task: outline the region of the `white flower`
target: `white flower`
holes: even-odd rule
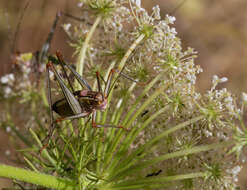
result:
[[[77,5],[78,7],[82,7],[83,6],[83,2],[79,2]]]
[[[10,154],[10,150],[6,150],[5,153],[6,156],[9,156]]]
[[[243,92],[242,93],[242,97],[241,97],[243,102],[247,102],[247,93]]]
[[[228,81],[228,78],[224,77],[220,79],[220,83],[223,83]]]
[[[213,133],[208,130],[205,130],[204,132],[207,138],[208,137],[212,137],[213,135]]]
[[[12,83],[13,82],[15,78],[13,73],[9,73],[11,74],[4,75],[3,78],[2,76],[0,80],[2,84]]]
[[[160,19],[161,18],[160,15],[160,10],[159,5],[157,5],[152,8],[154,15],[155,20],[156,19]]]
[[[218,83],[219,77],[217,75],[213,75],[212,83],[214,83],[212,84]]]
[[[229,169],[228,168],[227,172],[232,175],[234,181],[237,182],[238,180],[238,175],[242,168],[243,167],[236,165],[238,166],[233,167],[235,168]]]
[[[169,24],[174,24],[174,23],[176,20],[177,19],[173,16],[166,15],[167,20]]]
[[[63,24],[63,27],[65,31],[69,31],[69,30],[71,26],[71,24],[69,23],[65,24]]]
[[[229,80],[225,77],[220,78],[216,75],[214,75],[213,78],[213,84],[216,83],[223,83],[228,81]]]
[[[2,76],[4,77],[1,77],[1,83],[4,84],[8,83],[8,78],[6,76]]]
[[[227,97],[223,100],[227,103],[232,103],[233,102],[233,98],[229,96],[230,97]]]
[[[176,35],[177,33],[175,28],[171,28],[170,31],[171,33]]]
[[[232,174],[235,175],[239,175],[237,174],[241,171],[242,167],[238,166],[234,166],[236,167],[232,168]]]
[[[216,75],[214,75],[212,80],[213,86],[213,90],[217,85],[219,83],[223,83],[228,81],[229,80],[225,77],[220,78]]]
[[[12,91],[12,89],[8,86],[4,88],[4,97],[8,97],[8,94],[9,96]]]
[[[11,130],[11,127],[7,126],[9,127],[6,127],[6,131],[8,134]]]
[[[141,7],[141,0],[132,0],[133,4],[134,3],[139,7]]]

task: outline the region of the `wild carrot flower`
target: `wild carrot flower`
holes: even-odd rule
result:
[[[246,93],[242,96],[243,105],[239,108],[237,98],[226,89],[219,89],[218,84],[227,82],[227,78],[213,77],[211,89],[204,93],[197,92],[195,87],[197,75],[202,72],[202,68],[194,63],[197,53],[193,48],[184,49],[173,25],[176,20],[173,16],[167,14],[163,20],[160,14],[160,8],[156,5],[150,14],[141,6],[141,0],[81,0],[78,5],[82,12],[83,21],[77,24],[67,22],[62,26],[69,38],[70,44],[74,49],[77,60],[75,64],[69,63],[91,85],[93,90],[97,92],[96,70],[100,73],[100,80],[106,81],[111,68],[116,71],[113,77],[107,107],[104,112],[97,112],[96,122],[102,124],[109,123],[115,126],[121,126],[127,130],[108,128],[104,130],[92,128],[91,117],[86,117],[77,121],[67,121],[60,123],[55,123],[56,131],[47,146],[41,155],[42,159],[35,155],[43,147],[42,142],[49,130],[49,100],[46,95],[45,81],[46,77],[44,73],[46,63],[35,64],[33,54],[23,54],[17,57],[17,68],[20,72],[3,76],[0,80],[2,84],[1,90],[9,96],[2,95],[7,108],[9,107],[11,94],[17,96],[19,101],[26,104],[22,106],[26,116],[21,116],[30,132],[30,136],[24,135],[15,128],[13,117],[13,110],[9,109],[3,114],[1,124],[6,131],[15,134],[28,146],[33,146],[24,153],[24,160],[32,170],[49,174],[44,180],[38,181],[40,185],[53,188],[67,187],[73,189],[157,189],[161,188],[174,189],[236,189],[237,175],[242,168],[239,163],[243,150],[247,143],[247,131],[243,117],[246,104]],[[50,86],[52,95],[61,93],[61,89],[53,81]],[[54,64],[62,78],[66,79],[64,72],[56,63],[56,58],[52,57]],[[54,180],[50,175],[55,175],[58,184],[49,185],[45,182]],[[80,91],[83,87],[75,82],[75,89]],[[73,80],[73,74],[68,72],[68,78]],[[59,102],[52,97],[52,104]],[[70,109],[68,102],[64,109]],[[34,184],[32,179],[24,179]],[[107,85],[104,81],[102,86]],[[68,82],[63,83],[69,86]]]

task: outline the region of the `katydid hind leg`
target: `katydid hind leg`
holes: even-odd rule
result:
[[[92,88],[85,79],[81,76],[80,75],[80,74],[76,72],[76,70],[64,61],[60,52],[58,51],[57,50],[56,54],[61,65],[66,65],[67,68],[72,72],[76,79],[80,84],[83,88],[84,86],[90,91],[92,91]]]
[[[64,65],[65,65],[63,61],[61,60],[61,56],[57,56],[58,60],[58,63],[61,65],[64,75],[65,76],[72,91],[73,94],[75,91],[73,87],[72,82],[69,77],[65,69]]]
[[[61,88],[65,98],[68,103],[74,114],[80,114],[82,111],[82,109],[79,102],[73,94],[66,86],[63,80],[57,71],[52,63],[53,62],[49,62],[47,66],[51,68],[54,73],[59,84]]]
[[[102,88],[100,82],[100,75],[98,71],[96,73],[97,84],[98,86],[98,90],[101,94],[102,92]]]
[[[47,55],[48,51],[49,51],[51,42],[56,28],[60,15],[61,14],[57,13],[55,18],[53,22],[53,24],[47,38],[45,43],[43,45],[41,50],[39,54],[38,61],[38,63],[43,63],[44,60]]]
[[[105,87],[104,92],[104,97],[108,97],[110,93],[110,91],[111,91],[113,87],[115,82],[117,81],[115,80],[114,82],[112,86],[111,87],[111,83],[113,76],[113,74],[115,70],[113,69],[112,68],[108,76]]]
[[[152,79],[146,82],[139,82],[139,81],[132,78],[126,74],[121,71],[120,71],[116,69],[115,71],[122,77],[136,83],[137,84],[143,86],[148,84]]]
[[[48,134],[42,141],[43,146],[40,150],[40,155],[44,149],[48,146],[49,141],[52,136],[55,129],[54,118],[52,108],[51,90],[50,79],[50,70],[48,66],[46,70],[47,84],[48,100],[49,109],[50,121],[49,123],[50,125]]]

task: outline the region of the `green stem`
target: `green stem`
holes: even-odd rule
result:
[[[141,127],[137,128],[136,128],[133,130],[127,135],[122,143],[121,147],[120,148],[119,152],[122,152],[127,154],[128,148],[129,148],[131,143],[133,143],[137,136],[144,128],[148,126],[148,124],[154,120],[156,118],[166,111],[167,111],[168,107],[169,106],[166,106],[155,113],[151,116],[143,123]],[[130,163],[130,164],[135,162],[136,160],[135,161],[136,154],[131,154],[127,157],[126,157],[124,161],[120,161],[119,159],[117,164],[119,168],[125,167],[126,165],[126,163]],[[133,131],[133,133],[131,132]]]
[[[55,160],[51,157],[46,149],[43,150],[41,155],[48,159],[53,166],[56,166],[57,164]],[[30,128],[29,129],[29,130],[31,134],[35,140],[38,144],[41,149],[43,147],[42,143],[35,132]]]
[[[118,68],[120,72],[123,68],[127,60],[130,55],[134,50],[139,43],[145,38],[145,35],[143,34],[141,34],[132,44],[125,54],[121,61],[120,62]]]
[[[66,179],[56,177],[49,175],[39,173],[27,170],[20,168],[0,164],[0,177],[4,177],[18,180],[29,183],[43,186],[48,188],[61,189],[71,190],[76,188],[76,183],[73,181]]]
[[[134,121],[143,111],[152,101],[154,101],[157,96],[163,92],[166,87],[164,86],[163,86],[158,89],[142,104],[140,108],[137,109],[137,110],[130,120],[123,126],[127,129],[129,129],[131,125]],[[121,145],[121,148],[119,148],[118,153],[120,153],[123,149],[127,149],[127,147],[123,147],[121,143],[121,137],[122,137],[124,133],[121,133],[119,137],[117,137],[116,141],[113,142],[114,144],[112,151],[113,152],[115,153],[116,149],[117,149],[118,145]],[[112,162],[110,166],[108,171],[112,171],[114,174],[114,170],[118,163],[121,158],[120,157],[116,157]],[[110,155],[112,156],[114,155]],[[112,161],[112,157],[111,158]]]
[[[27,163],[32,169],[33,170],[36,172],[38,172],[38,171],[31,161],[26,157],[24,155],[24,159]]]
[[[46,108],[47,107],[48,109],[49,105],[46,95],[46,86],[44,85],[42,85],[41,90],[41,97]],[[43,83],[45,83],[44,81]]]
[[[93,25],[86,36],[85,42],[84,42],[80,52],[79,55],[77,63],[77,66],[76,71],[82,76],[83,73],[84,61],[86,57],[86,53],[89,43],[90,39],[91,39],[94,32],[97,26],[100,22],[102,17],[100,16],[98,16],[95,21]],[[75,83],[77,84],[76,87],[78,88],[80,86],[79,83]]]

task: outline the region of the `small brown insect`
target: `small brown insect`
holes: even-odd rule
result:
[[[105,127],[116,128],[121,128],[127,130],[123,126],[110,124],[102,124],[96,123],[96,116],[97,110],[102,111],[107,108],[107,99],[112,88],[111,83],[115,70],[111,69],[106,82],[105,87],[103,92],[100,82],[100,77],[99,72],[96,72],[96,75],[98,87],[98,91],[93,91],[91,87],[86,80],[81,77],[73,68],[64,61],[60,52],[56,52],[57,59],[53,58],[48,62],[47,67],[47,73],[48,99],[50,110],[50,121],[51,125],[49,133],[43,142],[49,140],[54,130],[55,126],[54,124],[65,120],[69,120],[74,119],[87,117],[92,114],[92,127],[97,128]],[[64,98],[58,100],[54,103],[52,103],[51,98],[50,75],[49,71],[51,70],[53,71],[64,96]],[[87,87],[84,90],[74,91],[72,84],[70,80],[65,71],[65,67],[68,68],[75,77],[82,87]],[[70,86],[71,90],[66,86],[62,78],[55,68],[54,63],[55,61],[62,66],[62,68]],[[62,116],[54,121],[53,111]],[[42,146],[41,152],[48,144],[47,142],[43,148]]]

